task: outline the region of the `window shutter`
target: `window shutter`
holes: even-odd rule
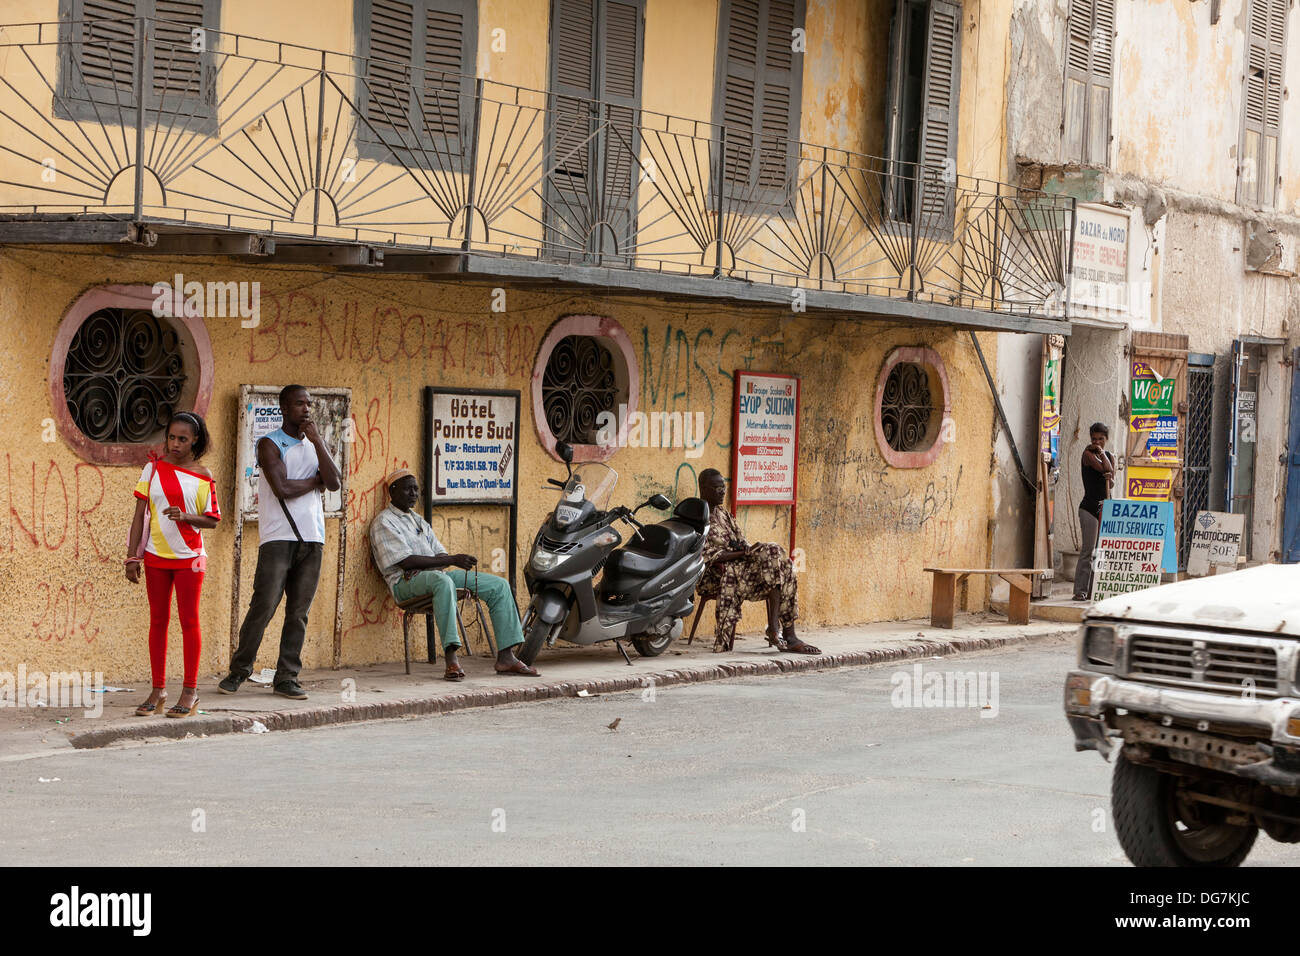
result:
[[[928,18],[926,67],[922,103],[924,112],[918,161],[922,164],[921,207],[923,226],[950,229],[953,217],[952,184],[944,181],[943,170],[950,168],[955,169],[957,141],[961,11],[959,6],[947,0],[931,0]]]
[[[590,167],[590,146],[588,141],[591,136],[590,102],[596,95],[595,11],[592,0],[555,0],[552,30],[552,71],[551,90],[555,95],[552,108],[553,155],[557,164],[555,182],[563,194],[585,189]]]
[[[371,0],[370,37],[366,73],[369,92],[367,99],[367,118],[376,128],[409,131],[411,94],[409,68],[414,61],[414,7],[405,0]]]
[[[1247,27],[1246,72],[1243,100],[1242,158],[1238,192],[1239,201],[1272,206],[1277,182],[1277,166],[1283,87],[1287,0],[1251,0]]]
[[[715,111],[726,130],[725,182],[747,185],[751,179],[753,138],[758,108],[761,98],[760,59],[760,0],[731,0],[724,3],[722,9],[724,29],[723,74],[720,108]]]
[[[440,9],[429,8],[424,13],[424,67],[421,109],[425,132],[432,137],[457,138],[460,134],[460,106],[467,37],[467,11],[456,8],[460,5],[444,3],[439,4]]]
[[[1087,130],[1083,162],[1106,166],[1109,154],[1111,93],[1113,69],[1113,46],[1115,31],[1114,0],[1093,0],[1093,20],[1087,112]]]
[[[758,185],[763,188],[783,188],[790,173],[790,159],[796,148],[791,141],[798,138],[799,109],[793,108],[799,79],[795,74],[801,64],[796,60],[793,49],[793,31],[796,25],[795,0],[770,0],[767,10],[761,95],[758,112],[758,128],[761,134]]]
[[[85,0],[81,5],[78,52],[81,75],[76,84],[114,89],[120,92],[130,92],[134,90],[133,80],[136,24],[131,18],[137,16],[134,0]],[[115,21],[93,23],[88,21]]]
[[[639,148],[636,125],[640,102],[642,31],[642,8],[639,2],[624,0],[611,0],[605,5],[600,37],[601,63],[597,98],[603,102],[610,127],[603,135],[603,189],[601,194],[605,219],[618,220],[615,227],[620,239],[624,238],[629,221],[628,212],[633,202],[635,187],[636,152]]]
[[[161,98],[164,109],[177,109],[181,98],[197,98],[202,95],[204,86],[201,54],[192,50],[193,28],[204,28],[203,0],[156,0],[155,15],[158,20],[152,53],[152,88],[154,95]]]

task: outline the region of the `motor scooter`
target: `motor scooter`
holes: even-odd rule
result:
[[[557,640],[586,646],[613,639],[628,665],[632,664],[620,639],[629,638],[641,656],[658,656],[681,635],[684,619],[694,611],[694,591],[704,568],[702,554],[709,521],[709,506],[697,496],[679,501],[670,519],[654,524],[644,524],[634,516],[645,506],[666,511],[672,504],[663,494],[656,494],[634,509],[608,505],[619,475],[604,463],[584,463],[574,470],[572,447],[560,441],[556,448],[568,471],[568,480],[547,479],[560,490],[558,503],[539,528],[523,575],[531,598],[523,621],[524,643],[518,658],[531,665],[544,646],[553,646]],[[625,546],[617,522],[632,525],[637,530]]]

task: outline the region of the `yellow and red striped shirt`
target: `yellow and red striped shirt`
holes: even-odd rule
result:
[[[146,465],[136,486],[135,496],[149,504],[150,524],[144,559],[144,564],[156,567],[194,567],[200,569],[205,565],[206,553],[200,530],[189,523],[174,521],[162,514],[167,507],[176,506],[183,512],[221,518],[213,479],[176,467],[162,459]]]

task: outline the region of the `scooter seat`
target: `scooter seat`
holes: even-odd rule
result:
[[[617,576],[647,576],[653,574],[669,564],[674,555],[679,536],[661,524],[647,526],[639,531],[625,547],[612,553],[606,564],[607,574],[611,572]]]

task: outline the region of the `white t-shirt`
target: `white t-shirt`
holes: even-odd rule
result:
[[[264,473],[259,473],[258,489],[259,543],[275,541],[297,541],[298,539]],[[319,472],[319,461],[314,443],[288,436],[281,428],[265,436],[275,444],[284,462],[286,478],[294,480],[311,478]],[[324,513],[322,493],[318,490],[283,500],[304,542],[324,542]]]

